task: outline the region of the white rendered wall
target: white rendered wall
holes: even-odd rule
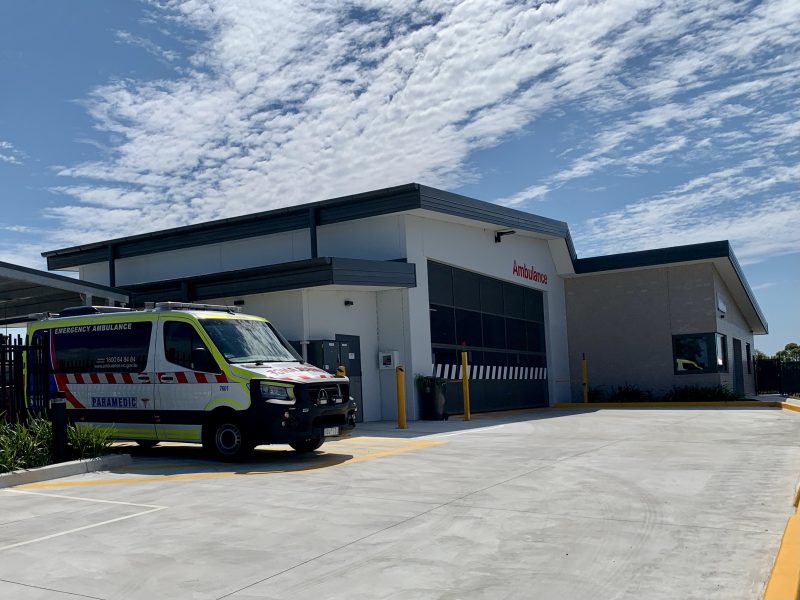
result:
[[[308,297],[308,339],[334,339],[336,333],[359,336],[362,361],[362,396],[365,421],[373,421],[382,419],[377,361],[378,345],[377,333],[378,329],[376,292],[358,292],[347,290],[331,290],[327,288],[312,288],[307,291]],[[353,306],[344,306],[344,300],[352,300]]]
[[[149,255],[117,259],[115,263],[116,284],[122,286],[131,284],[235,270],[307,259],[311,257],[309,230],[280,233],[157,253]],[[405,256],[402,215],[386,215],[317,227],[318,256],[326,256],[380,260],[398,259]],[[108,262],[80,266],[79,272],[82,280],[108,285]]]

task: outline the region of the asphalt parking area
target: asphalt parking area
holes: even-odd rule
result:
[[[281,447],[261,449],[253,461],[239,465],[211,464],[189,445],[137,452],[133,467],[108,473],[96,473],[0,491],[0,598],[236,598],[296,599],[343,598],[485,599],[758,598],[762,592],[783,531],[800,468],[800,415],[767,408],[572,412],[546,411],[459,423],[413,423],[410,433],[396,432],[389,423],[361,427],[360,436],[326,445],[314,456],[299,457]]]

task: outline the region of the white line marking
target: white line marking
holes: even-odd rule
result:
[[[18,547],[43,541],[86,530],[145,515],[166,509],[166,506],[148,505],[117,501],[94,499],[62,495],[43,493],[19,490],[5,489],[4,491],[10,493],[23,494],[89,502],[148,508],[148,510],[129,515],[52,534],[34,539],[16,543],[4,546],[0,546],[0,552]]]
[[[135,503],[97,499],[86,498],[73,496],[46,493],[24,490],[10,489],[6,489],[2,491],[10,493],[41,496],[48,497],[82,501],[89,502],[122,505],[147,508],[168,508],[163,506]]]

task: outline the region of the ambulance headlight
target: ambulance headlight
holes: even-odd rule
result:
[[[260,382],[260,396],[265,399],[267,403],[282,405],[295,405],[295,400],[290,393],[290,389],[286,387],[275,385],[268,382]]]

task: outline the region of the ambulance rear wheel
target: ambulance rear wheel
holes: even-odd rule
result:
[[[159,442],[156,440],[137,440],[136,442],[138,446],[144,449],[150,449],[155,447]]]
[[[239,420],[231,416],[223,415],[207,423],[203,428],[203,448],[217,459],[229,462],[239,461],[248,457],[254,448],[250,441],[246,431]]]
[[[312,438],[312,439],[291,443],[290,445],[296,452],[301,453],[309,453],[314,451],[321,447],[324,442],[324,438]]]

